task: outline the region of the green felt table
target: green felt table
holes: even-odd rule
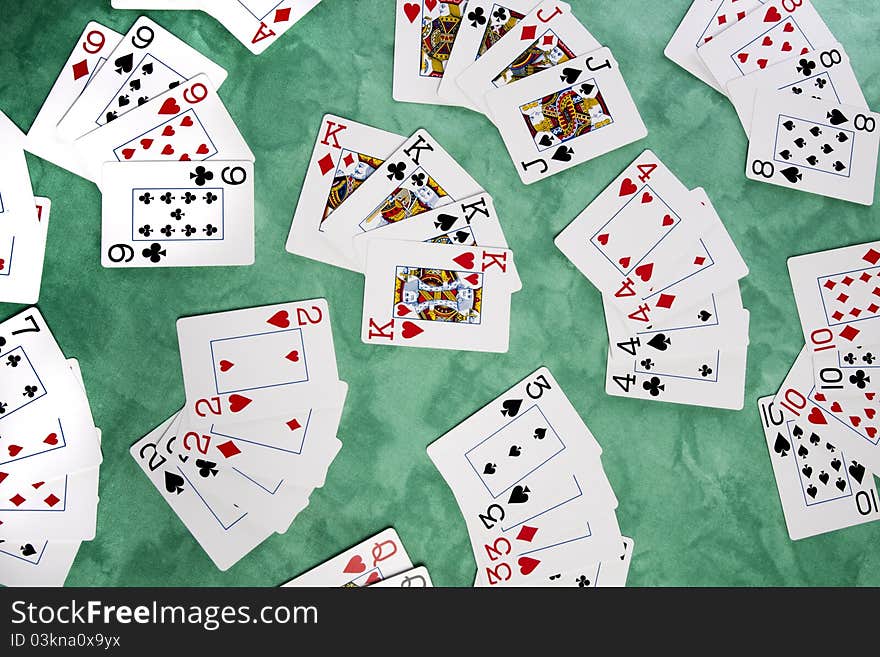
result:
[[[539,366],[548,365],[604,449],[603,463],[620,502],[617,510],[621,531],[635,540],[630,585],[880,585],[880,524],[874,523],[798,542],[789,540],[754,400],[775,392],[803,343],[786,267],[787,257],[876,239],[878,210],[745,180],[746,137],[728,101],[663,57],[663,49],[690,4],[689,0],[569,0],[577,16],[614,54],[650,132],[647,139],[528,187],[521,184],[497,132],[482,116],[463,109],[398,103],[391,98],[395,0],[325,0],[260,56],[253,56],[207,14],[195,11],[143,12],[229,70],[220,94],[256,157],[256,265],[241,268],[103,269],[99,261],[101,198],[94,184],[29,155],[34,191],[53,200],[40,307],[67,356],[79,358],[103,444],[97,538],[82,546],[67,582],[77,586],[275,586],[389,525],[396,527],[414,562],[427,565],[437,585],[470,586],[475,568],[463,520],[450,491],[427,457],[424,447]],[[174,321],[180,316],[315,297],[329,300],[340,376],[351,385],[339,432],[345,445],[310,504],[285,535],[274,535],[228,571],[218,571],[130,457],[128,446],[179,408],[184,398]],[[368,346],[359,341],[363,278],[356,274],[289,254],[284,244],[321,117],[327,111],[406,135],[425,126],[494,198],[524,283],[514,298],[509,353],[489,354]],[[743,303],[752,312],[745,407],[740,413],[609,397],[603,392],[607,342],[599,294],[553,246],[553,237],[646,147],[654,150],[688,187],[705,186],[752,272],[742,283]],[[26,132],[86,22],[94,19],[124,33],[139,12],[112,10],[108,0],[0,0],[0,108]],[[871,0],[813,2],[847,49],[866,97],[874,105],[880,93],[876,14]],[[0,319],[21,308],[0,303]]]

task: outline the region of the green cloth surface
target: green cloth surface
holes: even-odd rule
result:
[[[100,265],[101,198],[94,184],[28,155],[35,194],[51,197],[52,209],[40,307],[66,355],[79,359],[103,445],[97,538],[82,546],[67,582],[77,586],[275,586],[390,525],[396,527],[414,563],[425,563],[437,585],[470,586],[476,572],[463,519],[447,486],[424,453],[427,445],[542,364],[549,367],[604,449],[603,464],[620,503],[617,512],[621,531],[636,542],[629,585],[880,585],[880,523],[865,525],[794,543],[787,534],[755,401],[776,391],[803,343],[786,267],[787,257],[877,239],[877,210],[745,180],[746,138],[729,101],[663,57],[663,49],[686,11],[690,0],[568,0],[579,18],[614,54],[650,133],[646,139],[528,187],[521,184],[498,134],[484,117],[465,109],[398,103],[391,98],[395,0],[325,0],[260,56],[254,56],[207,14],[195,11],[143,12],[227,69],[229,76],[219,93],[256,157],[256,265],[242,268],[104,269]],[[184,399],[175,328],[177,317],[324,296],[330,305],[340,377],[351,385],[339,433],[345,445],[310,504],[285,535],[274,535],[227,572],[217,570],[127,452],[131,444],[182,406]],[[360,340],[362,276],[289,254],[283,248],[321,117],[327,111],[405,135],[423,126],[493,195],[524,285],[513,298],[510,351],[501,355],[363,345]],[[610,397],[603,392],[607,341],[599,292],[554,248],[553,238],[643,149],[651,147],[688,187],[704,186],[752,271],[742,284],[744,306],[752,312],[745,407],[740,413]],[[0,108],[26,132],[85,25],[94,19],[124,33],[140,12],[112,10],[108,0],[0,0]],[[813,2],[848,52],[869,104],[876,104],[879,90],[876,4],[868,0]],[[0,303],[0,319],[13,315],[21,307]]]

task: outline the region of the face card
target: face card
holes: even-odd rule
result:
[[[463,71],[484,54],[507,33],[513,29],[537,5],[537,0],[503,0],[499,3],[495,0],[469,0],[449,56],[444,65],[444,73],[436,93],[442,101],[478,111],[476,107],[458,86],[455,80]]]
[[[0,237],[0,299],[7,302],[31,304],[38,301],[41,284],[51,204],[50,199],[43,197],[35,197],[36,221],[29,225],[29,213],[21,214],[14,221],[14,227],[10,233]]]
[[[840,447],[871,472],[880,472],[880,419],[877,415],[880,402],[876,392],[867,391],[858,396],[847,396],[830,387],[823,389],[813,381],[812,364],[808,348],[804,347],[775,398],[775,403],[789,414],[813,426],[830,428],[834,430]]]
[[[375,587],[434,587],[428,571],[426,567],[422,566],[417,567],[400,573],[369,585]]]
[[[405,137],[327,113],[323,118],[301,190],[286,246],[286,251],[341,267],[350,267],[350,262],[342,257],[325,236],[325,227],[336,218],[332,215],[383,163],[404,141]]]
[[[489,91],[484,97],[522,181],[529,184],[616,149],[645,137],[647,131],[610,50],[603,48],[567,61],[564,66],[557,66],[532,75],[515,85],[508,85]]]
[[[565,63],[578,56],[598,49],[602,46],[575,17],[566,3],[546,0],[538,5],[511,29],[487,52],[463,71],[455,81],[477,110],[490,117],[490,110],[484,96],[490,90],[511,84],[543,70]]]
[[[414,568],[397,533],[393,528],[389,528],[302,574],[282,585],[286,587],[360,587],[369,585]]]
[[[781,95],[773,91],[760,94],[756,100],[746,171],[749,179],[867,205],[873,203],[880,131],[876,129],[880,115],[863,108],[790,95]]]
[[[74,170],[77,155],[72,144],[58,133],[57,125],[106,61],[109,55],[119,44],[123,35],[96,22],[88,23],[43,104],[28,133],[25,147],[30,152],[67,170]]]
[[[722,93],[723,91],[698,55],[698,49],[729,28],[746,17],[747,13],[760,7],[766,0],[695,0],[671,39],[664,51],[665,56],[705,83]]]
[[[655,279],[665,277],[662,265],[658,260],[661,253],[677,253],[681,249],[692,245],[698,239],[701,211],[693,196],[651,151],[645,151],[606,188],[555,240],[556,246],[597,288],[618,303],[638,299],[650,293]]]
[[[237,39],[254,54],[259,55],[318,4],[320,0],[213,0],[202,5],[201,9],[216,19]]]
[[[298,408],[319,407],[326,403],[326,392],[337,387],[338,377],[327,303],[324,299],[310,300],[189,317],[178,320],[177,325],[188,412],[193,419],[202,418],[218,423],[237,422],[259,418],[276,417],[290,407],[294,399]]]
[[[849,455],[847,449],[840,444],[838,432],[828,425],[812,426],[805,417],[797,418],[769,396],[758,400],[759,411],[789,535],[793,541],[880,519],[877,493],[872,475]]]
[[[100,448],[95,438],[94,425],[85,395],[38,310],[30,308],[0,324],[0,367],[4,373],[0,381],[0,468],[14,468],[17,474],[37,481],[46,480],[97,466],[102,460]]]
[[[658,335],[668,336],[686,332],[689,349],[707,350],[722,344],[748,344],[748,318],[743,309],[738,285],[733,285],[720,292],[707,294],[695,307],[679,312],[662,315],[655,313],[650,324],[633,322],[612,302],[603,295],[603,308],[613,358],[627,358],[633,355],[615,346],[634,340],[640,343],[649,342]]]
[[[254,157],[207,77],[199,74],[190,80],[154,98],[140,107],[78,139],[75,143],[79,156],[79,167],[76,173],[99,184],[103,164],[108,161],[130,162],[141,161],[203,161],[208,159],[245,160],[253,161]]]
[[[165,500],[220,570],[226,570],[251,551],[273,533],[271,528],[261,526],[250,518],[247,511],[242,510],[235,516],[219,515],[211,501],[199,494],[200,483],[189,478],[178,463],[160,453],[157,446],[163,435],[171,426],[176,417],[171,417],[132,446],[129,452]]]
[[[396,8],[393,88],[392,95],[395,100],[406,102],[445,104],[437,92],[457,34],[467,8],[467,0],[423,0],[416,2],[397,0]]]
[[[80,541],[48,541],[44,539],[37,539],[14,541],[0,540],[0,584],[9,587],[58,587],[63,586],[80,546]]]
[[[731,80],[727,88],[727,94],[735,108],[747,135],[751,133],[753,113],[756,95],[775,91],[780,95],[790,95],[867,108],[867,103],[851,66],[849,58],[841,44],[837,43],[824,49],[811,51],[802,56],[794,57],[760,71]]]
[[[481,192],[480,186],[425,130],[420,129],[404,142],[359,189],[357,194],[352,200],[336,210],[324,232],[333,245],[351,265],[352,270],[358,267],[352,239],[355,235],[408,219]]]
[[[809,0],[774,0],[754,9],[746,17],[699,48],[697,52],[718,84],[719,90],[725,89],[731,80],[768,67],[791,57],[806,55],[809,51],[837,42]]]
[[[880,242],[871,242],[853,246],[790,258],[788,264],[792,285],[806,344],[812,354],[838,349],[845,350],[863,345],[880,344],[880,322],[876,321],[880,313]]]
[[[151,20],[142,16],[132,26],[109,56],[109,65],[100,68],[57,125],[58,134],[70,142],[118,118],[200,74],[206,74],[216,90],[226,78],[226,71]]]
[[[107,267],[246,265],[254,263],[254,198],[253,161],[212,160],[201,164],[190,162],[108,162],[103,166],[102,182],[102,266]]]
[[[7,540],[31,537],[37,534],[48,540],[91,540],[95,537],[99,468],[95,467],[90,469],[52,479],[36,480],[26,474],[18,475],[14,469],[0,470],[0,537]],[[88,439],[97,441],[94,426]]]
[[[507,248],[507,243],[491,196],[485,192],[481,193],[416,216],[406,221],[389,224],[376,230],[356,235],[352,242],[359,259],[365,266],[367,248],[373,239],[440,243],[450,245],[496,247]],[[513,289],[521,289],[521,283],[517,280]]]
[[[457,246],[434,243],[374,240],[368,248],[361,339],[365,343],[506,353],[509,339],[510,299],[515,283],[512,267],[513,255],[508,249]]]
[[[746,319],[745,342],[697,351],[688,346],[689,331],[682,331],[674,335],[659,333],[646,342],[635,336],[612,347],[624,352],[616,358],[609,356],[606,373],[606,393],[610,395],[734,410],[740,410],[743,406],[746,367],[748,311],[743,311]]]

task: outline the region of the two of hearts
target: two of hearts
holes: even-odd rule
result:
[[[235,367],[235,362],[225,359],[221,359],[219,362],[219,370],[224,373]],[[292,350],[284,356],[285,359],[295,363],[299,362],[300,358],[299,350]]]
[[[8,455],[13,458],[23,451],[23,446],[16,444],[10,444],[7,448]],[[49,433],[43,440],[42,443],[52,446],[56,446],[59,442],[57,433]]]

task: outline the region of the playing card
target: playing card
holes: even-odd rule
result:
[[[219,569],[226,570],[251,551],[272,533],[271,528],[261,526],[253,520],[245,510],[240,510],[238,514],[233,516],[218,513],[218,509],[206,498],[199,493],[200,482],[187,477],[180,464],[162,455],[157,448],[158,443],[175,420],[173,416],[137,442],[131,447],[130,452],[147,476]]]
[[[622,546],[619,554],[609,557],[602,561],[595,562],[558,572],[551,575],[545,580],[529,581],[525,586],[573,587],[586,588],[612,588],[625,586],[632,558],[633,548],[633,539],[626,537],[622,537]]]
[[[695,0],[669,42],[664,52],[665,56],[705,83],[724,94],[724,90],[718,84],[698,55],[699,48],[745,17],[747,13],[760,7],[766,0]]]
[[[865,391],[860,395],[844,395],[832,387],[820,388],[813,378],[812,365],[809,350],[804,347],[775,398],[775,403],[794,417],[798,417],[815,426],[828,426],[834,430],[840,447],[871,472],[880,472],[880,420],[877,416],[880,409],[880,400],[874,391]]]
[[[0,267],[0,275],[6,270],[7,258],[2,257],[11,253],[11,239],[17,231],[30,227],[36,230],[37,223],[34,197],[25,155],[22,146],[24,135],[4,115],[0,114],[0,134],[4,147],[0,152],[0,236],[3,252],[0,256],[4,261]]]
[[[695,307],[675,313],[662,314],[655,313],[650,324],[636,323],[623,314],[615,304],[603,295],[603,308],[613,358],[629,358],[632,354],[619,345],[629,346],[631,339],[638,344],[651,341],[658,335],[671,336],[686,332],[689,349],[707,350],[722,344],[748,344],[748,317],[743,309],[738,285],[733,285],[720,292],[707,294]]]
[[[99,472],[97,467],[53,479],[35,480],[26,473],[18,475],[14,466],[6,471],[0,469],[0,538],[20,540],[37,535],[48,540],[91,540],[95,535]],[[98,443],[93,426],[89,438]]]
[[[557,247],[596,287],[616,303],[636,300],[653,293],[654,279],[670,280],[658,259],[662,253],[678,254],[680,250],[693,248],[699,240],[699,228],[707,218],[694,197],[651,151],[645,151],[618,176],[555,240]],[[666,259],[670,266],[677,262],[678,258]],[[659,294],[656,303],[663,304]],[[647,312],[653,304],[641,304],[648,307]]]
[[[491,196],[485,192],[481,193],[421,214],[402,222],[393,223],[355,236],[352,241],[358,259],[365,267],[367,247],[373,239],[439,243],[453,245],[497,247],[507,248],[507,243]],[[521,286],[515,271],[515,265],[511,264],[517,280],[513,287],[520,290]]]
[[[14,221],[14,225],[9,233],[0,237],[0,300],[15,303],[36,303],[39,297],[51,205],[51,201],[44,197],[34,197],[36,210],[35,221],[28,225],[31,220],[30,213],[21,213]]]
[[[487,52],[463,71],[456,79],[458,86],[478,110],[489,117],[490,112],[484,95],[492,89],[504,86],[523,79],[537,72],[566,62],[578,56],[598,49],[602,46],[575,17],[566,3],[546,0],[538,5],[509,31]]]
[[[108,161],[201,161],[209,159],[244,160],[254,161],[254,157],[206,75],[198,75],[190,80],[154,98],[140,107],[78,139],[75,143],[79,158],[76,173],[99,184],[103,164]]]
[[[880,363],[877,358],[880,353],[880,345],[875,344],[867,345],[858,344],[845,350],[837,348],[814,353],[813,360],[814,383],[818,392],[824,392],[837,396],[858,398],[870,393],[880,392],[880,377],[877,373]]]
[[[0,324],[0,367],[4,373],[0,381],[0,468],[14,468],[17,474],[35,481],[47,480],[97,466],[101,461],[100,447],[95,437],[94,425],[85,395],[38,310],[32,307]]]
[[[289,581],[281,586],[288,587],[358,587],[370,585],[405,571],[411,570],[413,566],[397,533],[392,527],[387,529]]]
[[[656,333],[647,343],[635,336],[611,347],[630,354],[629,359],[621,352],[616,359],[609,354],[606,373],[606,393],[610,395],[701,406],[738,410],[743,407],[747,350],[748,311],[743,311],[746,325],[742,333],[746,338],[745,344],[725,344],[708,349],[691,349],[688,343],[689,333],[700,329],[683,330],[675,334]]]
[[[239,265],[254,263],[254,195],[253,162],[213,159],[201,164],[189,162],[107,162],[102,169],[102,266],[109,267]]]
[[[774,0],[756,8],[736,24],[722,32],[700,47],[697,52],[716,81],[718,90],[726,90],[728,83],[735,78],[766,68],[784,60],[836,42],[834,37],[809,0]]]
[[[203,11],[217,19],[237,39],[254,54],[260,54],[318,4],[319,0],[211,0],[202,6]]]
[[[48,541],[44,539],[19,541],[7,541],[0,539],[0,582],[3,586],[34,587],[56,587],[63,586],[80,546],[80,541]]]
[[[485,101],[500,132],[520,178],[527,185],[643,138],[647,131],[610,50],[602,48],[571,59],[564,64],[534,74],[514,85],[506,85],[485,93]]]
[[[873,203],[880,133],[877,129],[879,115],[864,108],[767,91],[757,95],[745,174],[750,179],[867,205]]]
[[[58,133],[57,125],[86,87],[94,78],[96,73],[120,42],[124,35],[93,21],[87,24],[44,102],[27,135],[25,146],[26,150],[65,169],[73,171],[76,165],[77,154],[72,144]]]
[[[3,138],[3,142],[6,147],[3,152],[9,152],[22,149],[25,141],[25,135],[18,126],[0,110],[0,134]]]
[[[330,388],[337,388],[338,377],[327,303],[324,299],[309,300],[189,317],[178,320],[177,326],[188,411],[192,419],[205,418],[207,422],[225,423],[282,416],[292,408],[319,407],[327,403],[326,394]]]
[[[508,249],[481,247],[465,247],[436,243],[373,240],[368,247],[361,338],[366,344],[388,344],[419,347],[499,352],[508,350],[510,314],[510,297],[516,283],[512,269],[513,253]]]
[[[735,108],[747,135],[751,133],[753,111],[757,94],[775,90],[780,95],[792,95],[867,108],[867,104],[851,66],[849,58],[842,45],[837,43],[820,50],[816,50],[791,58],[762,70],[731,80],[727,88],[727,94]]]
[[[877,279],[880,275],[880,242],[870,242],[858,245],[790,258],[788,264],[794,294],[806,344],[813,354],[836,349],[843,350],[880,343],[880,322],[875,321],[880,314]]]
[[[392,95],[395,100],[406,102],[445,104],[437,93],[449,57],[467,6],[467,0],[421,0],[417,2],[397,0],[396,7],[393,85]]]
[[[285,533],[296,516],[307,506],[313,487],[303,487],[283,476],[275,476],[248,470],[254,460],[241,462],[235,457],[237,446],[234,441],[226,441],[215,450],[208,448],[214,436],[202,434],[191,429],[185,414],[180,413],[157,445],[157,453],[168,460],[183,478],[198,489],[199,497],[211,506],[212,512],[227,525],[239,518],[243,509],[248,512],[248,518],[256,527],[269,527],[279,533]],[[244,452],[253,457],[253,449]]]
[[[748,268],[703,189],[699,188],[691,191],[691,196],[699,205],[692,208],[688,218],[692,221],[691,225],[700,236],[670,252],[662,250],[656,255],[655,266],[656,272],[646,286],[646,291],[635,296],[618,298],[615,303],[633,332],[653,328],[655,322],[664,322],[667,317],[689,311],[705,310],[705,291],[722,289],[732,286],[748,274]]]
[[[369,585],[375,587],[434,587],[428,571],[426,567],[422,566],[417,567],[400,573]]]
[[[877,493],[872,475],[848,455],[847,450],[838,443],[839,433],[830,425],[810,423],[809,416],[798,417],[768,395],[759,400],[758,404],[768,449],[789,534],[792,540],[797,540],[874,520],[880,518]]]
[[[358,193],[351,200],[335,210],[332,219],[325,228],[325,234],[353,270],[357,270],[357,258],[351,239],[356,235],[430,211],[481,192],[480,186],[425,130],[420,129],[409,138],[381,165],[380,173],[373,175],[358,189]]]
[[[503,0],[499,3],[494,0],[468,0],[463,19],[460,24],[451,50],[445,62],[437,94],[442,101],[476,110],[476,106],[472,103],[456,83],[457,77],[469,66],[483,55],[508,32],[512,30],[537,5],[537,0]]]
[[[349,262],[341,256],[325,236],[325,223],[335,220],[330,217],[338,207],[353,195],[356,191],[404,141],[405,137],[327,113],[323,118],[301,190],[286,246],[286,251],[342,267],[349,267]]]
[[[226,71],[148,18],[142,16],[132,26],[109,56],[109,65],[100,67],[57,125],[58,134],[70,142],[118,118],[200,74],[204,74],[211,80],[214,89],[219,88],[226,77]]]
[[[548,370],[541,368],[428,447],[428,454],[452,490],[466,520],[478,565],[478,580],[491,585],[515,584],[525,577],[545,581],[554,557],[564,547],[563,561],[614,553],[620,537],[612,511],[618,504],[599,462],[600,448]]]
[[[595,512],[578,500],[571,500],[563,507],[547,511],[546,515],[519,524],[518,531],[508,533],[506,528],[499,527],[480,542],[472,537],[473,548],[477,563],[477,575],[473,586],[542,586],[548,584],[555,573],[578,564],[613,557],[615,549],[619,550],[621,534],[613,511]],[[553,484],[549,480],[540,483],[545,487]]]
[[[286,416],[255,421],[247,423],[211,424],[207,430],[194,427],[184,417],[185,424],[175,430],[181,438],[180,452],[199,458],[203,456],[213,461],[227,465],[252,476],[262,475],[270,479],[309,489],[322,486],[329,466],[342,445],[335,436],[347,391],[347,384],[340,382],[332,392],[328,393],[327,406],[322,408],[291,409]]]

